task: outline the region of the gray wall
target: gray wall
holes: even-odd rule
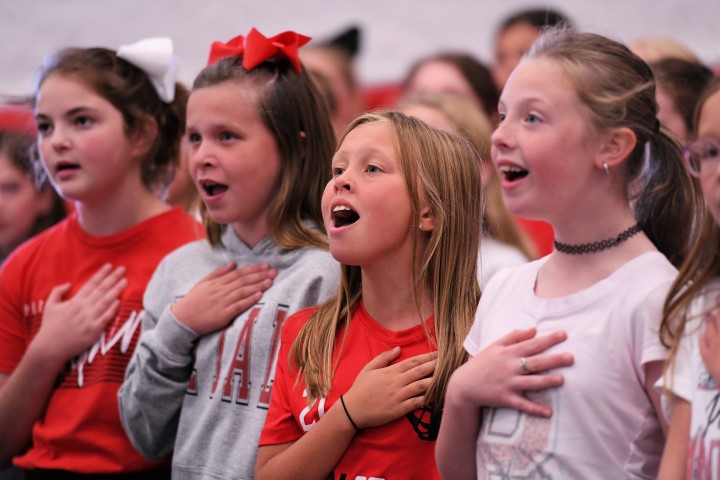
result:
[[[321,40],[356,22],[364,28],[364,41],[358,63],[358,74],[362,83],[371,84],[398,81],[413,60],[441,49],[465,48],[485,61],[491,60],[491,41],[494,29],[503,16],[521,7],[546,5],[561,9],[571,17],[578,27],[628,42],[642,36],[662,34],[672,36],[690,48],[706,62],[715,65],[720,64],[720,0],[577,0],[534,2],[519,0],[488,1],[484,0],[225,0],[5,0],[0,5],[0,69],[0,94],[24,94],[32,91],[35,74],[45,55],[65,46],[105,46],[113,48],[145,37],[163,35],[172,37],[182,61],[181,80],[189,83],[205,63],[210,43],[215,40],[226,40],[255,26],[268,36],[290,28]]]

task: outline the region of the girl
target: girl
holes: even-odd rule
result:
[[[323,214],[333,256],[343,264],[339,296],[320,307],[306,310],[291,318],[284,329],[272,402],[261,438],[256,473],[257,479],[280,478],[310,479],[341,478],[439,478],[432,456],[448,376],[464,359],[461,343],[480,295],[476,274],[477,245],[479,240],[481,192],[476,152],[465,142],[396,112],[363,115],[351,124],[333,158],[333,177],[323,194]]]
[[[66,215],[65,207],[61,198],[46,181],[40,182],[31,157],[32,137],[27,133],[9,131],[0,131],[0,264],[4,262],[5,258],[21,243],[63,219]]]
[[[689,478],[696,479],[718,479],[717,448],[720,437],[716,415],[719,397],[718,337],[720,294],[720,258],[718,251],[720,212],[718,189],[720,130],[720,79],[715,78],[709,84],[700,100],[696,123],[698,140],[690,144],[685,150],[686,165],[691,174],[699,178],[706,205],[703,214],[702,232],[671,289],[666,302],[661,329],[662,341],[671,348],[664,379],[664,385],[671,397],[672,414],[667,442],[663,455],[659,479]]]
[[[158,37],[115,51],[103,48],[64,49],[44,65],[34,100],[38,147],[43,167],[57,191],[74,205],[74,215],[20,247],[0,270],[0,430],[0,462],[19,454],[13,462],[28,471],[28,478],[65,478],[76,474],[137,473],[160,467],[137,454],[120,426],[115,398],[138,335],[143,312],[141,303],[146,284],[161,257],[198,236],[197,223],[179,209],[173,209],[153,195],[158,183],[166,182],[175,161],[184,124],[184,104],[180,95],[175,99],[175,84],[171,70],[172,42]],[[157,479],[157,471],[147,475]]]
[[[521,265],[536,257],[534,245],[519,227],[504,205],[499,180],[490,161],[490,136],[492,132],[492,126],[488,118],[479,110],[459,97],[451,94],[428,93],[420,96],[413,102],[402,104],[400,110],[407,114],[418,118],[433,126],[454,134],[464,135],[480,153],[479,163],[483,185],[486,189],[486,204],[483,210],[482,237],[478,260],[478,272],[480,284],[483,290],[490,278],[502,268]]]
[[[690,241],[690,227],[701,198],[682,165],[679,147],[657,122],[654,81],[649,67],[623,45],[598,35],[557,29],[543,35],[511,75],[498,103],[501,122],[492,137],[492,159],[500,174],[506,206],[513,213],[548,220],[556,230],[555,251],[541,260],[497,274],[487,287],[465,346],[473,358],[452,376],[436,455],[441,471],[449,478],[656,478],[663,438],[653,384],[660,374],[666,353],[657,336],[664,297],[677,272],[670,261],[681,261]],[[488,345],[511,328],[534,328],[542,332],[568,332],[563,348],[572,353],[575,366],[562,370],[565,384],[559,389],[550,389],[526,396],[522,393],[546,375],[525,375],[550,371],[546,355],[509,346]],[[512,408],[488,408],[479,407],[498,407],[498,398],[512,404]]]
[[[310,39],[289,31],[268,39],[253,29],[246,38],[238,36],[227,44],[213,43],[210,65],[196,77],[188,104],[187,136],[190,173],[202,197],[207,239],[193,243],[169,255],[159,266],[147,290],[142,337],[119,394],[122,422],[135,447],[148,458],[160,458],[173,453],[173,476],[185,478],[252,478],[258,441],[273,388],[276,357],[283,323],[291,313],[325,300],[335,293],[340,269],[329,253],[320,210],[320,199],[336,141],[324,101],[297,59],[297,48]],[[235,271],[235,265],[251,265],[244,271]],[[245,298],[255,304],[248,310]]]

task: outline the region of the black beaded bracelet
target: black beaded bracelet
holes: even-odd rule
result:
[[[360,430],[355,423],[350,415],[346,406],[342,395],[341,394],[340,399],[341,403],[345,413],[350,422],[356,431],[359,432]]]

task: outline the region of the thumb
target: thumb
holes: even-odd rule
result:
[[[399,357],[401,350],[399,346],[397,346],[392,349],[381,353],[375,357],[367,363],[363,370],[372,370],[382,368],[387,366]]]
[[[56,286],[52,289],[45,303],[58,303],[62,301],[65,296],[70,291],[71,287],[71,283],[65,283]]]

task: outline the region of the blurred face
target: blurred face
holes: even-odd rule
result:
[[[443,112],[438,109],[419,104],[411,104],[403,107],[402,112],[409,116],[412,116],[419,119],[432,127],[457,136],[460,133],[454,124]]]
[[[702,151],[703,155],[701,160],[700,181],[706,204],[715,222],[720,226],[720,90],[709,97],[703,105],[698,124],[698,139],[703,144]]]
[[[492,69],[493,76],[498,89],[502,90],[511,72],[518,64],[523,56],[530,48],[532,44],[538,36],[537,28],[525,23],[520,23],[511,26],[498,34],[495,44],[495,63]]]
[[[587,114],[571,83],[561,68],[549,59],[530,59],[519,64],[508,80],[499,103],[500,124],[492,135],[492,158],[501,182],[505,204],[512,214],[551,221],[568,216],[568,211],[577,211],[587,199],[596,181],[597,169],[591,161],[597,147],[593,136],[589,135]]]
[[[327,185],[322,198],[322,210],[332,255],[341,263],[369,268],[376,266],[383,268],[397,263],[399,258],[406,262],[411,258],[413,230],[418,228],[419,219],[413,219],[410,201],[402,172],[397,161],[393,134],[386,123],[376,122],[357,127],[348,134],[332,160],[333,177]]]
[[[656,100],[659,108],[657,116],[658,120],[665,126],[674,133],[683,144],[689,140],[689,133],[685,125],[685,123],[680,113],[676,108],[672,98],[667,91],[658,85],[656,89]]]
[[[267,217],[270,206],[279,188],[282,163],[274,137],[262,121],[256,109],[257,98],[252,88],[243,83],[226,82],[221,84],[194,90],[190,96],[187,109],[187,139],[189,144],[188,161],[190,173],[211,218],[219,224],[230,224],[242,240],[251,245],[255,244],[267,235]]]
[[[40,87],[37,94],[35,112],[38,130],[39,151],[45,168],[51,180],[63,196],[81,203],[99,203],[131,194],[134,189],[143,189],[140,175],[139,148],[125,133],[123,115],[111,103],[77,80],[57,74],[51,74]]]
[[[457,68],[449,63],[441,61],[430,61],[425,63],[417,70],[407,86],[404,96],[411,100],[424,93],[449,93],[457,95],[471,102],[480,109],[484,110],[482,103],[475,94],[472,88]]]
[[[0,155],[0,251],[8,251],[27,239],[37,218],[47,212],[50,207],[49,192],[42,193],[36,190],[32,181],[28,175],[14,165],[10,159],[5,156]]]

